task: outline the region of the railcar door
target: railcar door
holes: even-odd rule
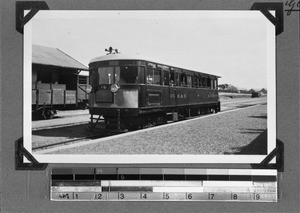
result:
[[[170,72],[170,79],[169,90],[169,94],[170,106],[177,106],[178,102],[177,104],[177,90],[175,86],[176,86],[175,75],[174,71],[172,69]]]
[[[177,89],[174,87],[170,86],[169,89],[169,94],[170,106],[177,106],[178,102],[177,104]]]

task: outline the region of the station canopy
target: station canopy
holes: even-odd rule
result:
[[[57,48],[47,47],[33,44],[32,49],[32,63],[35,64],[47,65],[66,68],[71,68],[81,70],[88,70],[88,67],[87,67],[69,55]]]

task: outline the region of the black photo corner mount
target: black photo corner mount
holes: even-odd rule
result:
[[[261,163],[257,164],[251,164],[252,169],[275,169],[279,172],[284,172],[284,146],[283,142],[277,139],[276,142],[276,146],[264,159]],[[270,162],[275,156],[276,158],[276,163],[270,163]]]
[[[23,138],[19,138],[15,143],[15,169],[18,170],[45,170],[48,164],[46,163],[40,163],[24,148],[23,143]],[[30,163],[24,163],[24,157],[26,157]]]
[[[254,3],[251,8],[251,10],[259,10],[264,14],[266,18],[268,18],[270,22],[274,24],[276,28],[276,36],[282,33],[284,29],[283,14],[283,3],[277,2],[263,3],[265,2],[260,2],[258,3]],[[275,12],[275,17],[269,12],[272,10],[276,11]]]
[[[284,31],[283,8],[283,3],[281,2],[257,2],[252,5],[251,10],[258,10],[273,24],[274,24],[276,31],[276,36],[280,34]],[[278,172],[283,172],[284,170],[284,147],[283,142],[277,139],[276,142],[276,147],[273,151],[269,153],[265,159],[259,164],[251,164],[252,169],[277,169]],[[276,163],[274,164],[269,162],[275,157],[276,157]],[[275,11],[275,17],[272,15],[270,11]]]
[[[23,29],[25,24],[40,10],[49,10],[49,8],[45,1],[17,1],[16,4],[16,29],[19,33],[23,34]],[[29,11],[24,17],[24,12],[25,10],[29,10]]]
[[[49,8],[45,1],[17,1],[16,4],[16,29],[19,33],[23,34],[23,30],[26,23],[40,10],[49,10]],[[49,164],[44,163],[40,163],[24,148],[23,143],[23,138],[21,138],[15,142],[15,169],[18,170],[44,170],[47,166]],[[24,157],[26,157],[30,163],[24,163]],[[24,11],[26,10],[30,11],[24,16]]]

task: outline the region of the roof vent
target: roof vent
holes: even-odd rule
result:
[[[110,48],[104,50],[107,52],[108,52],[107,55],[112,54],[117,54],[121,53],[117,50],[119,49],[113,49],[112,47],[108,47]]]

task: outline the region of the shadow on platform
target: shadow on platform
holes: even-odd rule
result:
[[[260,133],[251,143],[246,146],[240,147],[233,147],[231,152],[226,152],[223,154],[234,154],[253,155],[266,155],[267,153],[267,129],[246,129],[249,131],[245,132],[242,133],[246,134],[255,134]]]

